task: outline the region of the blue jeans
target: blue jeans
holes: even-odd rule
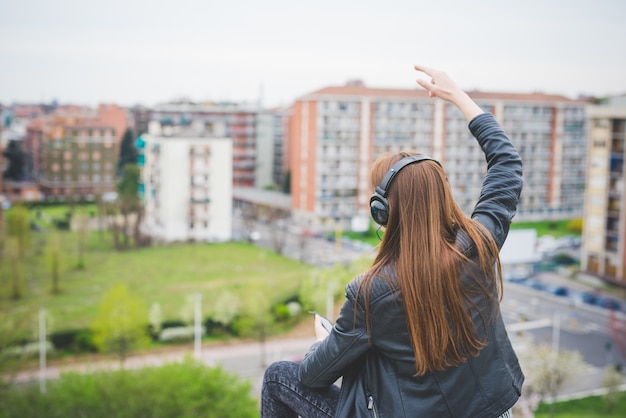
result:
[[[262,387],[261,400],[261,418],[295,418],[299,416],[303,418],[333,418],[336,409],[339,395],[339,387],[334,385],[321,389],[315,389],[304,386],[299,379],[299,363],[288,361],[280,361],[272,364],[265,371]]]

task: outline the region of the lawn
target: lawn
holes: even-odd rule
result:
[[[538,236],[551,235],[557,238],[567,235],[580,235],[580,232],[574,231],[569,227],[577,222],[569,220],[557,220],[555,221],[546,221],[524,222],[518,222],[514,221],[511,225],[511,229],[535,229]]]
[[[24,296],[16,301],[11,298],[11,276],[13,272],[11,262],[3,262],[0,268],[0,314],[15,321],[35,324],[39,308],[45,308],[51,317],[53,330],[85,328],[89,326],[96,315],[101,296],[117,283],[125,283],[134,297],[140,298],[148,308],[154,303],[160,303],[163,319],[181,319],[181,313],[191,295],[202,294],[203,311],[207,312],[212,304],[221,293],[227,290],[239,295],[249,292],[258,292],[260,297],[270,298],[277,303],[295,295],[302,279],[309,277],[311,267],[261,248],[244,243],[204,244],[181,244],[162,246],[119,252],[111,250],[111,237],[105,233],[93,232],[89,235],[84,269],[77,268],[77,255],[78,241],[77,234],[68,231],[59,233],[62,250],[62,273],[60,281],[61,292],[55,295],[51,293],[51,275],[46,254],[51,228],[41,232],[32,234],[30,255],[24,268]]]
[[[580,235],[580,232],[572,231],[570,228],[573,221],[567,220],[558,220],[556,221],[544,221],[522,222],[513,222],[511,225],[511,229],[535,229],[538,236],[551,235],[558,238],[567,235]],[[365,232],[351,232],[347,231],[342,233],[342,236],[355,240],[363,241],[375,246],[379,245],[381,240],[378,236],[382,237],[384,231],[382,229],[377,233],[373,225]]]
[[[604,398],[597,396],[563,402],[558,403],[554,405],[554,417],[559,418],[621,418],[626,417],[626,392],[621,392],[617,403],[613,410],[609,412]],[[550,417],[549,409],[551,405],[545,404],[541,404],[538,410],[535,414],[535,418],[546,418]]]

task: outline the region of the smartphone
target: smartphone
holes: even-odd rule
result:
[[[330,333],[333,327],[333,323],[325,317],[321,315],[315,311],[309,311],[310,314],[316,315],[320,317],[321,323],[324,329]]]

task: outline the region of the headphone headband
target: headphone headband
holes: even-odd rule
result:
[[[425,155],[412,155],[401,159],[390,168],[384,177],[380,185],[376,186],[374,194],[370,197],[370,209],[373,219],[379,224],[383,226],[387,225],[389,211],[387,197],[389,187],[398,172],[408,165],[428,160],[433,161],[441,167],[441,165],[437,160]]]

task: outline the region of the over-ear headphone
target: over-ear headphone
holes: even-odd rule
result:
[[[410,164],[416,163],[427,160],[434,161],[440,166],[442,165],[437,160],[425,155],[413,155],[400,160],[393,165],[386,174],[379,186],[376,186],[375,190],[370,199],[370,209],[371,215],[375,222],[382,226],[386,226],[389,214],[389,208],[387,198],[388,190],[393,180],[400,170]]]

